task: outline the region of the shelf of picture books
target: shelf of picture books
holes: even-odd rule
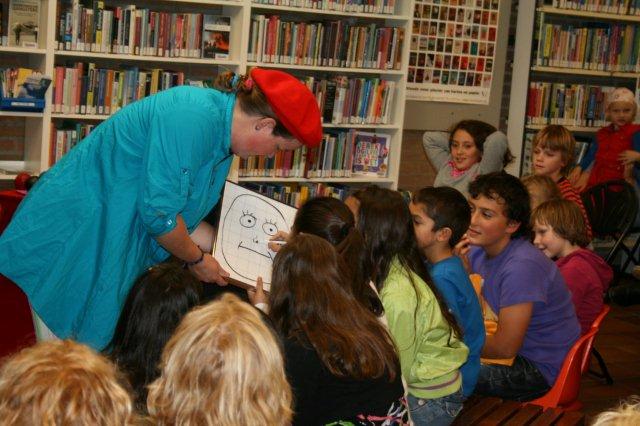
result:
[[[274,157],[260,156],[251,156],[245,159],[240,159],[238,174],[240,178],[249,178],[254,181],[256,177],[269,178],[273,180],[283,180],[328,179],[334,181],[380,181],[388,184],[389,152],[391,135],[355,129],[325,132],[320,147],[310,149],[302,147],[294,151],[278,151]]]
[[[307,199],[315,197],[325,196],[337,198],[344,200],[350,193],[351,187],[339,184],[331,184],[323,182],[291,183],[281,183],[245,182],[241,185],[258,192],[270,198],[281,201],[297,208],[301,206]]]
[[[61,159],[63,156],[81,140],[90,134],[91,131],[95,128],[96,124],[91,124],[67,121],[66,120],[61,122],[51,124],[51,139],[49,155],[49,166],[51,166]]]
[[[196,3],[199,12],[186,11],[174,12],[176,2],[167,1],[154,3],[153,10],[132,4],[124,6],[105,5],[104,1],[85,2],[90,6],[85,6],[81,0],[67,0],[60,3],[59,20],[56,34],[57,51],[88,52],[100,54],[128,55],[167,58],[186,58],[198,63],[198,59],[219,60],[239,59],[239,51],[240,36],[231,30],[232,23],[239,24],[242,18],[242,3],[237,1],[217,2],[194,1],[181,2],[180,9],[188,8],[187,3]],[[202,10],[204,6],[216,6],[203,14]]]
[[[251,19],[247,61],[251,64],[281,64],[311,67],[332,67],[344,69],[365,69],[381,71],[401,71],[402,47],[406,30],[401,22],[396,26],[386,26],[384,22],[362,22],[352,19],[341,19],[317,21],[317,16],[311,14],[312,21],[300,21],[300,15],[293,18],[277,15],[253,14]]]
[[[620,19],[636,17],[640,17],[640,0],[546,0],[538,2],[540,11],[586,17],[590,17],[595,13],[594,17],[603,18],[607,18],[607,15],[611,15],[612,19]]]
[[[400,3],[401,0],[253,0],[253,7],[276,8],[283,10],[289,10],[296,11],[301,8],[312,9],[316,13],[320,12],[333,13],[368,14],[393,14],[395,11],[396,3]]]
[[[0,111],[9,114],[42,113],[45,107],[45,94],[51,82],[50,78],[33,69],[29,68],[20,67],[18,68],[8,68],[0,69]],[[29,114],[25,116],[34,116]]]
[[[546,9],[537,13],[537,31],[534,43],[534,51],[532,63],[532,71],[543,71],[556,72],[560,69],[580,70],[600,73],[604,72],[615,73],[619,76],[637,77],[640,72],[640,23],[616,22],[605,22],[595,15],[593,20],[584,20],[584,17],[573,17],[569,14],[564,13],[558,14],[547,13]],[[589,3],[610,5],[611,2],[596,2]],[[622,2],[613,2],[617,4]]]
[[[76,62],[65,65],[54,66],[54,77],[52,101],[52,113],[54,117],[60,114],[75,114],[102,115],[107,116],[116,112],[121,108],[137,100],[175,86],[187,84],[202,87],[209,87],[212,83],[212,79],[205,80],[187,77],[185,72],[159,69],[159,68],[148,69],[133,65],[126,68],[116,68],[98,67],[95,63]]]

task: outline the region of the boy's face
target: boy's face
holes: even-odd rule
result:
[[[417,204],[412,201],[409,205],[410,212],[411,212],[415,235],[419,249],[423,252],[433,246],[437,239],[437,232],[433,230],[435,223],[425,212],[425,208],[424,204]]]
[[[561,169],[567,164],[563,159],[560,151],[554,151],[547,148],[543,148],[539,146],[536,146],[533,151],[533,161],[534,173],[537,175],[543,175],[548,176],[555,180],[559,178],[561,173]]]
[[[491,256],[496,256],[508,245],[512,234],[518,230],[520,223],[511,220],[506,216],[504,202],[503,200],[497,201],[480,194],[477,198],[469,197],[469,202],[471,210],[471,222],[467,234],[470,244],[482,247]]]
[[[634,105],[626,102],[615,102],[610,104],[608,110],[610,117],[611,121],[615,126],[620,127],[632,122],[635,117],[635,111]]]
[[[544,253],[547,257],[551,258],[562,257],[567,241],[556,234],[552,227],[547,224],[543,224],[537,221],[536,221],[533,228],[535,234],[534,245]]]

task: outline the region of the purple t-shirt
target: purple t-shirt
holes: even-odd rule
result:
[[[472,247],[469,257],[474,272],[480,274],[484,279],[482,294],[493,311],[497,314],[501,308],[523,303],[533,302],[532,316],[521,347],[518,354],[533,362],[552,387],[567,353],[580,335],[580,328],[569,291],[556,265],[525,239],[513,239],[498,256],[488,259],[484,250],[479,247]]]

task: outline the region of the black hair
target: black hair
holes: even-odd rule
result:
[[[420,283],[414,282],[411,272],[415,273],[424,281],[435,296],[443,316],[457,337],[462,338],[462,331],[455,318],[448,309],[441,294],[433,282],[422,259],[415,238],[411,214],[408,206],[400,193],[372,185],[359,190],[352,194],[360,203],[358,214],[357,226],[364,235],[368,260],[372,273],[371,277],[380,292],[389,273],[392,261],[397,258],[410,279],[415,289]],[[419,291],[415,291],[419,300]]]
[[[469,204],[464,195],[454,188],[450,187],[426,187],[414,194],[412,198],[412,202],[420,205],[424,212],[434,223],[433,232],[446,227],[452,230],[448,243],[452,249],[460,240],[469,227],[471,216],[471,212]]]
[[[530,222],[531,211],[529,194],[525,186],[520,179],[505,172],[501,171],[478,176],[469,186],[469,191],[471,198],[476,199],[481,195],[493,200],[500,204],[504,204],[504,212],[506,217],[510,220],[520,224],[519,228],[512,234],[512,238],[524,236],[530,237],[531,233]]]
[[[128,377],[133,388],[137,408],[144,410],[146,406],[147,391],[146,386],[160,375],[159,363],[163,349],[185,314],[201,302],[202,284],[178,263],[171,261],[154,266],[143,273],[135,282],[128,295],[118,321],[115,332],[107,351],[116,364]]]
[[[370,267],[367,262],[364,239],[360,232],[355,227],[355,220],[351,211],[342,201],[331,197],[317,197],[309,200],[298,209],[292,228],[293,234],[302,233],[312,234],[322,238],[332,244],[347,266],[348,280],[351,286],[348,290],[360,302],[377,316],[382,315],[384,311],[379,298],[369,284],[370,276]]]

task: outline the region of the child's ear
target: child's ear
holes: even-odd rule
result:
[[[451,237],[452,234],[452,230],[448,227],[444,227],[436,231],[436,240],[439,242],[448,242]]]
[[[515,233],[519,228],[521,224],[521,222],[516,221],[512,220],[508,220],[507,225],[505,232],[511,235]]]

